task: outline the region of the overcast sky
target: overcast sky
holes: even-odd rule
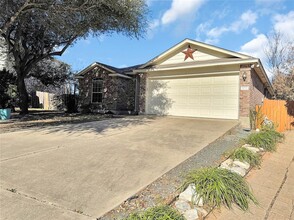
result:
[[[120,35],[114,34],[110,36],[101,36],[98,38],[89,37],[88,39],[78,41],[75,45],[68,49],[60,59],[70,64],[74,71],[79,71],[95,61],[118,67],[124,67],[144,63],[186,38],[188,38],[214,45],[227,49],[248,54],[264,60],[263,49],[266,43],[266,35],[270,33],[274,30],[279,31],[290,39],[294,39],[294,0],[147,0],[150,12],[149,19],[149,26],[145,38],[139,39],[131,39]]]

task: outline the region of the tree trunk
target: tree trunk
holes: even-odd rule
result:
[[[28,114],[28,95],[25,84],[24,77],[18,75],[17,84],[17,88],[19,96],[19,100],[20,114],[25,115],[23,114]]]

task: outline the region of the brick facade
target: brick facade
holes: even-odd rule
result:
[[[81,108],[89,108],[89,110],[94,112],[102,110],[103,111],[111,110],[116,112],[119,111],[134,111],[135,95],[135,79],[127,79],[115,76],[109,76],[109,72],[102,68],[98,67],[84,74],[83,78],[79,79],[79,83],[80,103]],[[103,79],[103,88],[102,103],[92,103],[92,79]]]
[[[81,100],[80,101],[81,106],[90,106],[91,111],[108,110],[112,110],[115,112],[135,111],[135,103],[136,77],[129,79],[118,77],[109,76],[109,72],[102,68],[96,68],[86,73],[85,73],[82,79],[79,79]],[[241,65],[240,68],[239,78],[240,82],[240,91],[239,96],[240,104],[239,113],[240,117],[248,117],[250,110],[254,108],[256,104],[261,104],[264,98],[264,94],[265,88],[259,77],[255,71],[250,65]],[[137,77],[139,83],[138,88],[137,106],[136,111],[140,114],[145,114],[146,97],[147,75],[146,73],[140,73]],[[92,80],[96,78],[103,79],[103,102],[98,104],[91,103]],[[244,73],[246,76],[246,80],[243,80]]]
[[[251,91],[250,96],[250,108],[255,108],[256,105],[258,105],[262,104],[265,94],[264,96],[265,87],[263,83],[261,81],[254,69],[252,69],[251,74],[251,80],[252,82],[250,90]]]
[[[240,82],[240,116],[247,117],[249,116],[250,109],[254,109],[257,104],[261,104],[264,98],[264,92],[265,88],[259,77],[255,71],[255,70],[250,67],[250,65],[241,65],[240,68],[240,76],[239,74]],[[246,79],[244,82],[243,77],[244,73],[246,75]]]

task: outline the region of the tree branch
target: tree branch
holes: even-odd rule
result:
[[[65,51],[73,42],[73,41],[77,39],[78,36],[74,36],[73,38],[69,40],[63,48],[62,50],[58,51],[56,51],[49,53],[49,56],[61,56]]]

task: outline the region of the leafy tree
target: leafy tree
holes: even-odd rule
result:
[[[278,32],[275,32],[268,36],[268,44],[265,50],[265,54],[267,59],[267,64],[273,76],[272,82],[275,93],[275,98],[278,99],[290,100],[294,100],[294,40],[287,40],[285,36]]]
[[[11,73],[5,69],[1,69],[3,70],[0,70],[0,108],[4,108],[8,107],[8,103],[11,98],[8,92],[11,85],[15,82],[15,78],[14,74]]]
[[[131,36],[139,37],[144,31],[146,20],[145,21],[146,7],[144,0],[1,0],[0,5],[1,9],[0,14],[0,34],[4,37],[7,44],[9,53],[13,56],[15,65],[14,65],[17,77],[17,86],[19,94],[19,103],[22,115],[28,113],[28,96],[24,80],[39,61],[54,56],[61,56],[68,47],[74,43],[77,39],[86,37],[90,34],[96,36],[107,33],[118,32]]]
[[[50,86],[51,88],[54,87],[63,85],[72,75],[71,70],[69,65],[65,63],[55,59],[51,58],[47,58],[37,63],[32,69],[27,76],[27,80],[25,80],[26,84],[26,88],[28,89],[28,86],[33,87],[35,88],[30,89],[36,91],[37,89],[42,90],[46,90],[46,87]]]
[[[34,66],[26,77],[25,80],[26,89],[29,94],[38,90],[41,91],[53,92],[58,94],[61,92],[62,88],[68,81],[73,79],[73,75],[69,65],[53,58],[49,57],[44,59],[40,61]],[[0,73],[0,85],[3,92],[1,97],[2,103],[6,103],[12,98],[10,92],[12,88],[15,92],[16,79],[16,73],[14,67],[14,60],[12,56],[8,56],[7,51],[7,47],[4,41],[0,42],[0,48],[1,52],[0,57],[0,69],[3,69]],[[3,39],[0,35],[0,40]]]
[[[282,72],[277,72],[274,77],[273,82],[273,87],[275,91],[275,98],[278,99],[293,101],[294,101],[294,71],[290,72],[291,73],[286,74]]]

